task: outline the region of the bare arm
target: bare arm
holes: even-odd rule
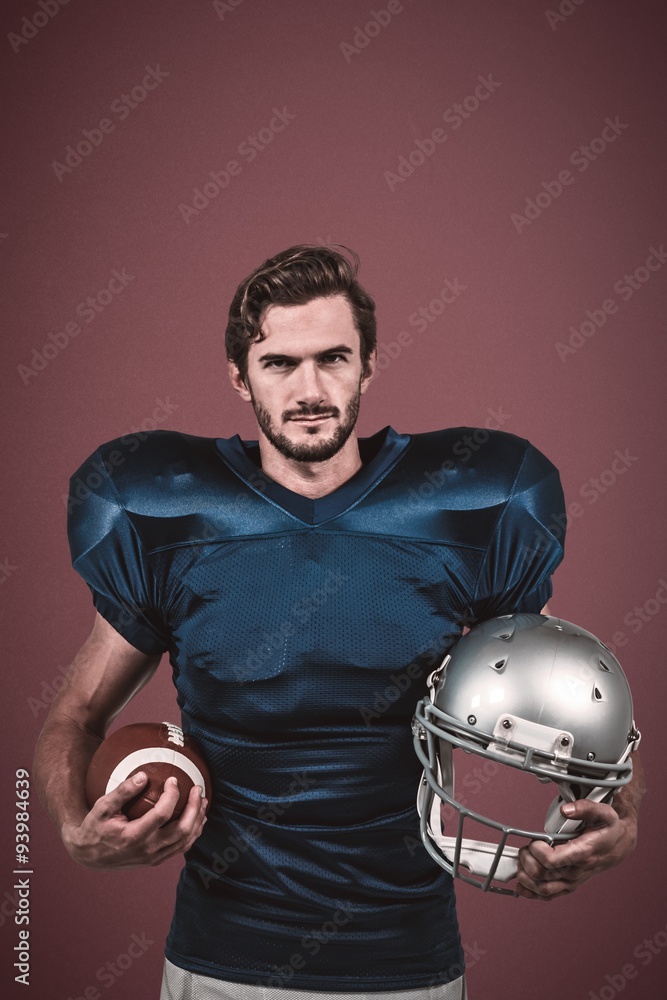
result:
[[[138,775],[121,783],[116,790],[100,798],[90,812],[85,799],[85,776],[90,760],[103,738],[108,726],[132,697],[147,683],[157,668],[161,657],[144,654],[131,645],[97,613],[93,631],[76,656],[67,673],[67,682],[53,704],[37,743],[33,768],[38,794],[59,832],[70,855],[81,864],[93,868],[115,868],[157,864],[174,854],[187,849],[203,829],[205,804],[195,788],[180,819],[165,828],[178,798],[177,787],[169,782],[154,809],[140,819],[130,822],[121,811],[122,805],[136,795],[146,780],[145,775],[137,782]]]
[[[520,851],[519,877],[516,888],[518,894],[527,898],[549,900],[572,892],[591,877],[620,863],[634,850],[637,842],[638,812],[644,792],[644,771],[638,752],[632,753],[633,773],[631,781],[615,793],[611,805],[600,804],[582,800],[561,805],[561,812],[569,818],[582,820],[583,832],[569,842],[552,848],[541,841],[534,841]],[[550,614],[546,605],[541,613]]]
[[[519,895],[534,899],[549,900],[572,892],[593,876],[622,862],[636,848],[638,812],[644,789],[644,774],[638,753],[632,753],[633,779],[615,794],[611,805],[601,804],[581,800],[561,805],[561,811],[566,817],[583,821],[583,832],[569,842],[551,848],[542,841],[534,841],[520,850],[519,876],[516,888]]]

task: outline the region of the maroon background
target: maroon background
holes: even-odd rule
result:
[[[10,291],[2,396],[6,446],[0,603],[5,620],[5,750],[2,781],[0,974],[11,996],[76,997],[93,985],[106,997],[156,996],[180,860],[137,873],[93,874],[71,863],[34,795],[31,826],[32,995],[13,984],[13,771],[29,766],[54,685],[92,627],[89,591],[69,566],[63,497],[69,475],[98,443],[138,427],[172,427],[198,435],[253,434],[253,420],[225,383],[223,333],[228,303],[239,280],[266,256],[296,242],[344,242],[361,253],[363,282],[377,299],[381,345],[411,336],[364,399],[361,434],[390,423],[408,432],[458,424],[484,425],[492,409],[506,413],[503,429],[528,437],[559,466],[569,501],[581,504],[555,582],[552,610],[610,640],[621,629],[627,642],[618,652],[633,686],[649,779],[639,849],[623,866],[551,905],[487,897],[463,885],[458,890],[463,939],[470,951],[471,998],[608,998],[614,989],[627,1000],[653,998],[667,980],[667,953],[642,959],[633,952],[645,938],[665,944],[663,758],[665,607],[652,599],[667,576],[664,524],[665,267],[623,303],[612,287],[667,239],[665,208],[664,4],[586,1],[551,27],[542,2],[404,0],[403,10],[348,61],[341,49],[384,3],[245,0],[221,18],[211,2],[69,2],[15,53],[7,36],[40,10],[37,0],[4,3],[2,36],[6,118],[0,242]],[[106,286],[113,270],[125,268],[135,280],[34,376],[19,373],[75,315],[78,303]],[[122,716],[122,722],[178,718],[167,662]],[[177,207],[235,157],[243,169],[188,225]],[[116,123],[101,145],[59,181],[51,165],[105,116]],[[567,167],[575,181],[519,234],[510,217]],[[556,347],[610,296],[620,308],[580,349],[560,360]],[[601,133],[606,116],[630,126],[582,173],[568,162],[571,152]],[[393,192],[384,176],[439,126],[449,137]],[[490,74],[501,85],[457,130],[443,122],[442,114]],[[148,65],[169,74],[124,121],[110,111],[111,102],[140,83]],[[446,278],[466,288],[422,334],[409,325],[409,315],[438,296]],[[236,151],[284,106],[295,117],[251,163]],[[97,971],[126,951],[133,933],[155,942],[114,982],[96,980]],[[634,459],[606,492],[584,485],[610,467],[617,449]],[[648,621],[636,632],[622,619],[649,601]],[[170,403],[171,415],[150,423],[159,400]],[[626,985],[618,978],[627,962],[638,972]]]

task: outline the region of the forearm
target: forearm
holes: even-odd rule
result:
[[[33,766],[34,779],[39,797],[62,837],[67,827],[80,825],[89,810],[85,797],[85,778],[89,762],[101,742],[101,738],[65,716],[55,716],[47,721],[41,733],[36,747]]]
[[[636,821],[645,789],[644,772],[643,765],[639,757],[639,753],[635,751],[631,756],[633,767],[633,773],[631,781],[620,789],[614,796],[613,803],[614,808],[621,818],[632,817]]]
[[[169,778],[157,801],[144,817],[130,821],[123,811],[124,807],[141,793],[148,779],[145,771],[134,774],[103,795],[89,809],[85,795],[85,781],[89,763],[113,720],[132,697],[152,676],[160,661],[160,655],[143,653],[129,644],[98,613],[92,634],[78,653],[67,675],[67,681],[53,705],[36,746],[33,769],[36,791],[59,832],[68,853],[74,861],[92,870],[114,870],[159,864],[178,853],[188,850],[200,834],[206,819],[206,801],[194,785],[185,808],[178,818],[171,821],[179,796],[178,782]]]
[[[97,613],[93,630],[75,657],[68,671],[65,684],[53,705],[36,746],[33,769],[38,795],[62,837],[64,827],[79,827],[89,811],[85,796],[85,780],[88,766],[110,723],[133,696],[150,678],[160,662],[160,656],[145,654],[133,647]]]

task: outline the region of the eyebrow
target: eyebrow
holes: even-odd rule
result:
[[[354,353],[352,349],[345,345],[337,345],[318,352],[313,357],[320,359],[331,354],[346,354],[350,355]],[[282,353],[265,353],[259,357],[258,362],[278,360],[283,360],[295,362],[303,359]]]

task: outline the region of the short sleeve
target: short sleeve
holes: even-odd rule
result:
[[[95,609],[131,644],[146,654],[162,653],[168,649],[168,634],[156,612],[156,590],[151,571],[136,530],[118,496],[99,450],[76,471],[70,481],[67,529],[73,567],[83,578],[91,590]]]
[[[563,558],[566,518],[564,498],[558,470],[541,452],[528,443],[508,500],[496,524],[482,564],[469,611],[471,620],[476,622],[500,615],[523,612],[539,613],[552,594],[551,576]]]

